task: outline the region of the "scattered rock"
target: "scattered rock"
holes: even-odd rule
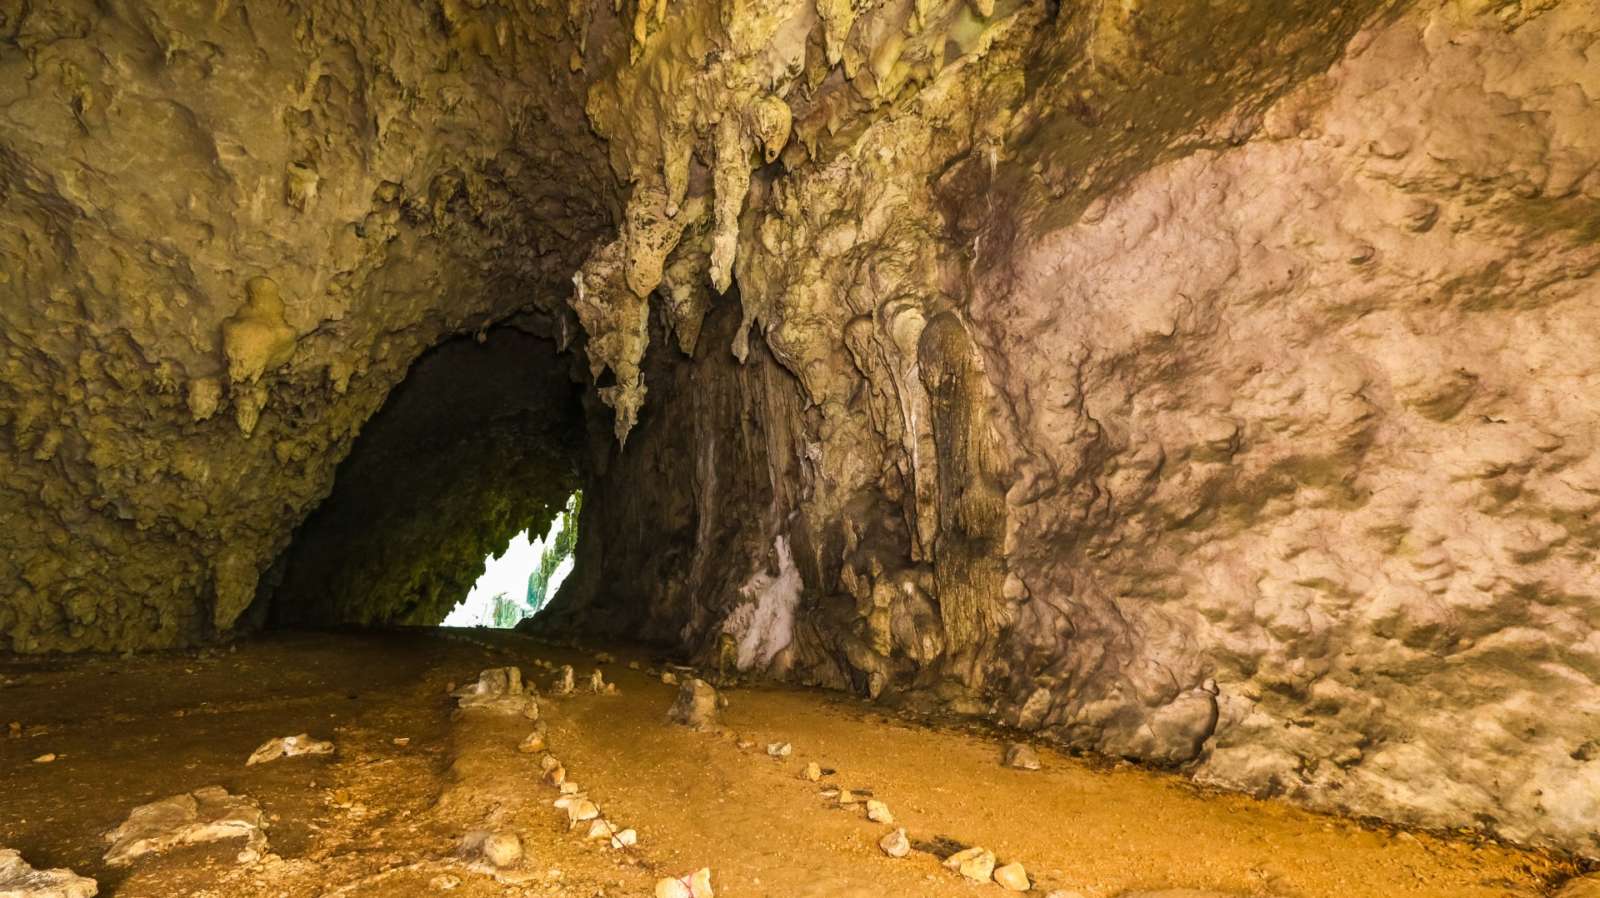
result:
[[[517,834],[509,832],[474,831],[469,833],[463,838],[462,847],[463,853],[469,856],[480,856],[495,868],[502,868],[516,865],[523,857],[523,848],[520,838]]]
[[[879,847],[886,855],[896,858],[902,858],[908,855],[911,848],[910,843],[904,828],[897,828],[884,836],[879,842]]]
[[[52,763],[58,759],[58,756],[54,753],[46,753],[38,756],[33,759],[33,762],[37,764],[47,764]]]
[[[1041,762],[1035,750],[1027,744],[1018,742],[1009,744],[1005,750],[1003,761],[1005,766],[1018,769],[1031,770],[1041,770]]]
[[[575,795],[582,791],[578,784],[569,780],[561,783],[559,787],[560,794],[565,795]]]
[[[842,806],[850,806],[861,802],[864,798],[856,794],[850,790],[841,788],[837,792],[836,796],[838,803]]]
[[[536,730],[530,733],[519,743],[518,751],[525,754],[531,754],[545,750],[546,744],[543,733]]]
[[[8,738],[21,738],[23,731],[22,724],[18,721],[13,721],[8,724]]]
[[[673,878],[663,878],[657,882],[654,892],[655,898],[692,898],[692,893],[687,882]]]
[[[993,853],[980,847],[973,847],[954,853],[944,860],[944,866],[959,873],[966,878],[979,882],[990,882],[995,866],[995,857]]]
[[[887,805],[883,801],[869,799],[866,803],[866,811],[868,819],[874,822],[886,825],[892,825],[895,821]]]
[[[792,752],[792,745],[787,742],[773,742],[766,745],[766,752],[770,757],[779,758],[784,758],[790,756]]]
[[[817,782],[821,780],[822,776],[822,771],[820,765],[815,762],[809,762],[804,769],[802,773],[802,778],[812,782]]]
[[[629,661],[627,665],[628,669],[635,671],[639,671],[641,668],[640,662],[633,660]]]
[[[457,888],[461,883],[460,877],[450,874],[439,874],[430,879],[429,886],[433,889],[447,891]]]
[[[682,683],[677,696],[668,713],[668,718],[672,722],[698,729],[703,729],[715,725],[717,716],[717,692],[711,685],[699,678],[692,678]]]
[[[246,838],[248,847],[263,853],[267,847],[266,822],[258,803],[246,797],[232,795],[220,786],[211,786],[173,796],[135,808],[124,823],[106,834],[105,839],[110,845],[104,860],[112,866],[125,865],[146,854],[162,852],[177,846],[238,838]]]
[[[575,673],[572,665],[563,665],[558,670],[551,688],[552,694],[564,696],[572,694],[575,690]]]
[[[391,740],[393,745],[403,748],[409,746],[411,739],[408,737],[396,737]]]
[[[334,744],[330,741],[312,740],[307,733],[271,739],[257,748],[246,761],[246,767],[283,758],[304,755],[320,755],[331,754],[334,750]]]
[[[544,778],[547,783],[559,787],[564,786],[566,779],[566,772],[563,765],[557,763],[555,766],[546,768],[544,772]]]
[[[636,831],[632,828],[628,828],[614,834],[609,845],[615,849],[620,849],[633,846],[637,844],[638,838]]]
[[[1007,890],[1018,892],[1028,891],[1031,887],[1031,883],[1022,864],[1018,862],[1013,862],[993,870],[992,876],[993,880]]]
[[[575,826],[579,823],[595,819],[601,815],[597,806],[590,800],[574,796],[574,800],[566,806],[566,810],[569,821],[569,826]]]
[[[678,677],[672,671],[663,671],[660,675],[660,680],[663,684],[670,685],[678,685],[679,681]]]
[[[655,891],[656,898],[713,898],[709,868],[703,868],[685,877],[679,878],[668,878],[658,881]]]
[[[0,898],[91,898],[99,892],[97,882],[93,879],[76,875],[71,870],[62,868],[37,870],[26,863],[17,851],[9,849],[0,849]]]
[[[489,668],[481,672],[477,683],[451,692],[458,700],[458,708],[464,710],[481,709],[497,713],[520,714],[530,719],[538,719],[538,707],[536,697],[524,687],[520,668],[514,667]]]
[[[605,652],[599,652],[594,655],[594,660],[598,663],[603,664],[614,663],[616,659],[612,654]]]
[[[591,673],[589,680],[589,685],[590,691],[597,695],[606,693],[607,687],[602,670],[596,667]]]

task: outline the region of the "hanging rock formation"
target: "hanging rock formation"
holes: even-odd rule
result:
[[[0,8],[0,430],[4,431],[0,635],[16,651],[171,646],[230,632],[262,607],[287,620],[420,621],[443,611],[451,590],[398,576],[382,598],[303,604],[290,537],[329,491],[356,434],[424,349],[507,322],[571,352],[587,391],[573,441],[538,454],[585,486],[576,571],[537,626],[658,640],[745,668],[909,704],[983,715],[1073,746],[1187,769],[1200,781],[1418,824],[1463,826],[1600,856],[1600,429],[1600,5],[1593,0],[1292,0],[1283,3],[744,0],[370,4],[316,0],[270,11],[224,3],[198,14],[75,2]],[[440,487],[393,526],[420,549],[492,501],[483,491],[445,489],[469,465],[438,465],[420,478]],[[559,496],[405,562],[461,584],[517,517],[551,515]],[[517,452],[469,456],[510,471]]]

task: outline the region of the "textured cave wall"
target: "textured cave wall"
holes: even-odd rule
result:
[[[744,7],[745,18],[647,20],[628,37],[629,55],[590,88],[589,113],[632,191],[617,239],[589,255],[572,299],[626,446],[606,488],[669,526],[597,502],[584,556],[630,571],[669,547],[673,561],[597,600],[594,582],[558,597],[566,626],[614,627],[617,610],[713,661],[733,642],[742,665],[877,696],[977,713],[1095,751],[1177,766],[1210,783],[1431,826],[1473,826],[1511,838],[1600,855],[1600,616],[1597,315],[1600,303],[1600,7],[1590,0],[1543,2],[994,5],[770,3]],[[760,370],[775,362],[793,375],[798,404],[771,404],[749,380],[708,378],[699,395],[654,366],[666,338],[711,371],[705,340]],[[731,341],[702,319],[731,281],[743,318]],[[756,460],[799,480],[711,492]],[[647,424],[655,404],[677,424]]]
[[[613,188],[569,70],[574,43],[564,22],[529,4],[312,2],[190,3],[0,2],[0,533],[0,649],[29,650],[170,646],[228,630],[254,598],[258,578],[323,495],[352,439],[420,352],[450,334],[475,331],[516,312],[545,317],[550,334],[578,260],[608,224]]]
[[[541,5],[520,0],[365,7],[320,0],[188,17],[138,5],[0,9],[0,188],[4,193],[0,422],[8,439],[0,523],[20,544],[1,559],[0,633],[21,650],[173,644],[231,625],[365,422],[423,348],[519,312],[587,361],[587,492],[576,573],[554,602],[548,627],[639,634],[755,670],[993,718],[1086,749],[1182,767],[1204,781],[1412,823],[1466,826],[1600,856],[1600,523],[1595,413],[1600,404],[1600,5],[1594,0],[1125,0],[1115,3],[996,0],[699,0]]]
[[[559,356],[554,343],[510,328],[496,328],[481,342],[460,337],[424,354],[365,427],[338,471],[332,492],[298,530],[289,548],[270,571],[255,610],[281,624],[437,624],[467,593],[484,568],[484,555],[502,553],[512,537],[525,529],[543,533],[581,483],[586,419],[569,354]]]

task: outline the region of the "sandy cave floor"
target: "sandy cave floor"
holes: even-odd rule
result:
[[[648,896],[658,878],[708,866],[721,896],[1001,896],[999,886],[971,884],[944,869],[926,849],[892,860],[876,847],[887,828],[834,805],[798,774],[810,760],[837,771],[827,781],[882,798],[918,845],[980,845],[1025,864],[1040,890],[1075,889],[1086,898],[1175,889],[1285,898],[1503,898],[1541,895],[1572,870],[1559,860],[1478,840],[1406,833],[1303,812],[1282,804],[1202,791],[1176,776],[1073,758],[1041,747],[1042,772],[1003,768],[1000,737],[974,728],[903,718],[846,695],[772,686],[730,687],[723,734],[691,731],[664,721],[676,690],[626,665],[660,663],[647,654],[609,647],[619,660],[602,666],[621,694],[540,698],[550,749],[612,822],[638,830],[639,846],[619,852],[568,830],[553,787],[540,781],[539,757],[515,751],[530,724],[517,717],[453,716],[448,686],[472,681],[482,668],[514,664],[543,686],[534,659],[574,664],[581,680],[595,665],[593,649],[555,648],[516,634],[487,631],[417,631],[354,635],[278,634],[221,650],[137,656],[0,660],[0,731],[16,720],[23,735],[0,738],[0,846],[18,849],[36,867],[71,867],[112,896],[440,896],[439,877],[460,879],[450,896]],[[270,817],[271,854],[251,866],[235,861],[239,842],[188,847],[114,870],[101,863],[102,834],[142,803],[214,783],[257,799]],[[486,824],[520,833],[528,854],[511,884],[471,870],[456,850],[462,836]],[[338,744],[334,756],[292,758],[246,768],[244,759],[267,738],[305,731]],[[763,745],[791,741],[792,757],[769,758]]]

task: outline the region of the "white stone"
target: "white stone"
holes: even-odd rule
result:
[[[271,739],[259,746],[247,759],[246,765],[251,766],[272,761],[281,758],[305,755],[320,755],[331,754],[334,750],[334,744],[330,741],[322,741],[311,739],[308,734],[301,734]]]
[[[904,828],[897,828],[884,836],[878,843],[880,848],[886,855],[896,858],[902,858],[908,855],[910,851],[910,843]]]
[[[992,876],[993,880],[1007,890],[1018,892],[1025,892],[1031,888],[1031,883],[1021,862],[1013,862],[993,870]]]
[[[520,838],[514,833],[497,832],[486,836],[480,848],[485,859],[497,867],[507,867],[516,864],[522,858],[523,850]]]
[[[866,803],[866,813],[869,820],[886,825],[891,825],[895,822],[892,814],[886,803],[875,799],[869,799]]]
[[[104,859],[110,866],[123,866],[146,854],[163,852],[175,846],[239,838],[245,839],[247,847],[263,852],[267,849],[266,821],[259,806],[253,799],[232,795],[220,786],[210,786],[170,797],[135,808],[123,823],[104,836],[110,845]]]
[[[71,870],[62,868],[38,870],[28,865],[17,851],[9,849],[0,849],[0,898],[91,898],[98,893],[98,885],[94,879],[77,875]]]
[[[995,857],[993,853],[980,847],[973,847],[953,854],[944,860],[944,866],[959,873],[966,878],[979,882],[990,882],[995,865]]]

